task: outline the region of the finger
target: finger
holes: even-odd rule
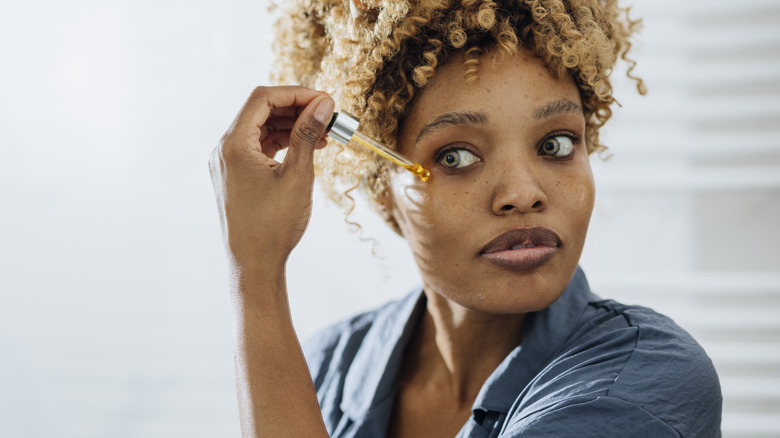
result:
[[[298,118],[290,134],[289,151],[281,167],[281,172],[285,172],[292,168],[308,174],[313,174],[313,152],[326,133],[327,127],[332,116],[335,105],[332,99],[326,95],[315,99],[307,106]]]
[[[274,108],[271,112],[271,117],[286,117],[297,118],[306,106],[293,106],[291,107],[282,107]]]
[[[286,131],[284,132],[275,132],[269,135],[261,141],[261,149],[263,154],[274,159],[277,152],[287,147],[289,143],[290,131]]]
[[[298,86],[284,86],[280,87],[257,87],[252,93],[237,117],[237,127],[253,136],[255,131],[259,131],[274,111],[283,115],[290,114],[294,115],[298,107],[303,108],[316,98],[327,94],[322,92]]]
[[[321,138],[317,144],[315,148],[316,149],[321,149],[325,148],[328,144],[328,142],[327,138]]]
[[[290,142],[291,131],[285,131],[281,132],[274,132],[261,141],[261,149],[263,154],[271,158],[275,158],[275,154],[284,149],[287,148]],[[324,138],[320,138],[315,148],[317,149],[321,149],[327,146],[327,140]]]
[[[262,144],[268,136],[276,132],[281,131],[291,131],[297,118],[281,117],[283,118],[271,116],[266,122],[260,129],[260,134],[259,139]]]
[[[271,134],[278,131],[291,131],[294,126],[297,117],[270,117],[266,122],[263,127],[263,129],[267,134]]]

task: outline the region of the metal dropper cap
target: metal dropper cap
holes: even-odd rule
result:
[[[359,121],[352,115],[346,112],[336,112],[330,122],[327,135],[337,141],[345,145],[349,143],[353,136],[359,125]]]

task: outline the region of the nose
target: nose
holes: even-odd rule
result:
[[[523,163],[518,160],[510,160],[505,162],[500,171],[495,173],[497,178],[494,184],[491,209],[494,215],[505,215],[513,213],[520,213],[539,212],[545,209],[548,202],[546,194],[538,174],[534,171],[533,163]]]

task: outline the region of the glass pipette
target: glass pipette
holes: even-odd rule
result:
[[[422,181],[426,181],[430,177],[430,172],[419,164],[412,161],[386,146],[378,142],[358,131],[359,121],[348,112],[335,112],[328,128],[328,136],[341,143],[346,145],[353,140],[418,176]]]

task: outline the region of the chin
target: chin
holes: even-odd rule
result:
[[[553,304],[563,293],[568,285],[576,269],[576,263],[570,267],[554,266],[557,264],[550,264],[525,272],[513,272],[497,268],[487,270],[480,281],[475,282],[473,277],[457,286],[450,284],[431,284],[431,289],[458,305],[475,312],[494,314],[520,314],[538,311],[546,308]],[[430,289],[426,283],[426,290]]]
[[[500,314],[517,314],[528,313],[538,311],[546,308],[553,304],[563,293],[568,282],[562,286],[554,284],[535,284],[531,283],[527,284],[502,287],[496,289],[480,303],[480,307],[479,311]]]

